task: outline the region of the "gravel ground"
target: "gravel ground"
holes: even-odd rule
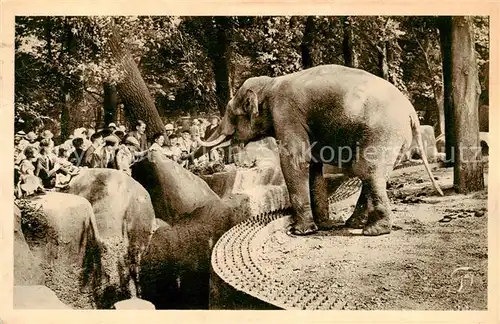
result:
[[[452,191],[453,169],[437,168],[433,171],[445,193],[443,198],[435,194],[423,167],[409,170],[397,170],[389,183],[389,194],[393,203],[393,230],[391,234],[377,237],[365,237],[360,234],[361,230],[349,230],[342,228],[305,237],[288,236],[285,229],[276,230],[261,246],[263,270],[286,283],[299,284],[306,280],[314,284],[335,301],[334,309],[369,310],[487,310],[487,275],[488,257],[487,234],[488,219],[487,204],[487,190],[467,195],[457,195]],[[345,219],[349,217],[358,195],[335,206],[335,211]]]

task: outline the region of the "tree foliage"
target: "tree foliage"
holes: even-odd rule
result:
[[[25,130],[48,128],[59,133],[63,107],[70,108],[69,129],[100,123],[103,117],[104,84],[117,84],[123,76],[112,61],[107,42],[110,32],[110,20],[114,21],[122,36],[122,40],[137,64],[160,115],[172,118],[179,115],[221,111],[232,93],[249,77],[260,75],[278,76],[303,69],[304,49],[307,48],[308,66],[324,64],[346,64],[346,57],[353,65],[387,79],[405,93],[419,110],[427,111],[426,123],[435,124],[442,85],[441,53],[436,17],[366,16],[338,17],[334,16],[174,17],[167,16],[107,17],[16,17],[15,84],[15,107],[16,127],[24,126]],[[481,102],[487,104],[488,94],[489,21],[487,17],[474,17],[473,22],[478,70],[482,89]]]

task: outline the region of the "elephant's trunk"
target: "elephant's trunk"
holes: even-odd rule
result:
[[[216,146],[220,144],[224,141],[226,140],[227,136],[223,134],[221,134],[215,139],[211,140],[211,139],[213,136],[206,141],[207,142],[199,140],[199,144],[204,147],[212,147]]]

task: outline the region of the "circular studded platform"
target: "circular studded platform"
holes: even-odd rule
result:
[[[262,242],[277,230],[285,228],[291,224],[290,209],[279,210],[266,212],[250,218],[232,228],[219,239],[212,252],[212,266],[216,274],[223,280],[237,290],[270,304],[283,309],[321,309],[326,310],[335,308],[337,301],[332,299],[323,291],[329,287],[304,282],[299,286],[287,284],[273,277],[272,273],[267,273],[261,265],[263,256],[258,252]],[[335,208],[361,191],[362,182],[357,178],[349,178],[338,187],[328,199],[330,208]],[[393,176],[397,176],[399,172],[418,167],[422,167],[422,163],[410,163],[396,167]],[[432,163],[430,168],[439,166],[439,163]]]
[[[323,294],[320,287],[305,282],[300,286],[288,286],[284,283],[272,277],[272,275],[265,272],[260,265],[262,255],[257,253],[261,242],[277,229],[288,226],[291,222],[290,209],[285,209],[264,213],[248,219],[232,228],[221,237],[214,247],[212,254],[212,266],[217,275],[227,283],[236,289],[270,304],[285,309],[332,309],[336,300],[329,300],[327,294]],[[342,183],[329,199],[329,204],[335,204],[352,196],[361,190],[361,180],[354,178]]]

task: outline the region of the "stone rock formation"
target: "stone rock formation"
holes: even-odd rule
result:
[[[17,206],[14,206],[14,216],[15,220],[14,227],[14,259],[13,257],[14,265],[14,285],[43,285],[45,281],[45,276],[41,264],[41,260],[36,258],[31,251],[25,239],[21,226],[21,212]]]
[[[104,246],[97,255],[89,255],[88,264],[94,266],[88,277],[94,287],[96,308],[110,309],[115,302],[132,297],[136,295],[136,284],[141,255],[142,255],[149,243],[155,226],[155,215],[149,194],[139,183],[123,172],[110,169],[84,169],[71,181],[68,192],[88,200],[95,216],[97,228]]]
[[[44,284],[55,292],[58,297],[66,303],[76,308],[92,308],[91,288],[82,279],[87,271],[85,259],[89,252],[97,249],[98,235],[95,230],[95,220],[91,205],[85,198],[63,193],[48,192],[50,193],[30,199],[36,208],[40,208],[40,219],[32,219],[23,226],[23,235],[35,261],[40,259],[40,266],[43,270],[45,275]],[[23,268],[15,267],[15,273],[16,282],[23,284],[41,284],[41,278],[33,282],[28,281],[21,272]],[[23,256],[16,255],[16,264],[23,261],[17,260]]]

